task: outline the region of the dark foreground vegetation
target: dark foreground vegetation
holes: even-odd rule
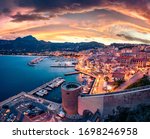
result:
[[[130,89],[143,86],[150,85],[150,81],[149,77],[145,75],[144,77],[133,84],[127,87],[126,89]]]
[[[105,122],[150,122],[150,105],[146,104],[142,104],[138,105],[136,108],[132,109],[127,107],[117,107],[116,111],[113,111],[113,115],[108,115],[108,116],[105,120]]]

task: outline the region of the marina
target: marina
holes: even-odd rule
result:
[[[53,90],[52,89],[48,87],[44,88],[49,91]]]
[[[31,68],[25,64],[34,59],[40,58],[37,56],[0,56],[0,62],[4,65],[0,67],[1,73],[1,82],[0,87],[2,91],[2,97],[0,98],[0,102],[23,91],[43,99],[59,103],[61,103],[61,85],[64,81],[68,82],[72,82],[73,81],[78,82],[85,86],[84,92],[88,94],[88,89],[90,86],[88,82],[85,82],[83,78],[80,78],[81,72],[79,71],[75,71],[75,67],[67,68],[51,67],[48,65],[55,65],[56,63],[55,61],[60,59],[61,60],[63,58],[59,57],[52,57],[50,58],[42,57],[46,59],[42,61],[41,60],[40,64],[36,64],[35,68]],[[43,89],[46,90],[45,94],[42,92],[38,92]],[[65,62],[70,63],[70,62],[66,57]],[[9,77],[9,81],[8,83],[8,78],[5,77]],[[15,74],[10,74],[13,72]],[[5,69],[10,69],[8,70]]]
[[[49,82],[44,84],[44,85],[41,86],[35,89],[28,93],[28,94],[32,95],[36,95],[40,97],[44,97],[43,96],[48,94],[49,92],[55,88],[59,87],[64,81],[65,83],[65,79],[62,78],[62,77],[58,77]]]
[[[56,63],[56,65],[51,65],[50,67],[65,68],[75,67],[75,65],[73,65],[73,64],[69,62],[70,63],[64,62],[60,63]]]

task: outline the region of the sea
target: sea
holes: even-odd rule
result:
[[[52,80],[57,77],[63,77],[66,81],[67,82],[80,82],[79,78],[79,74],[66,76],[63,74],[75,71],[74,68],[75,67],[65,68],[51,67],[51,65],[55,65],[56,61],[62,60],[62,57],[54,57],[46,58],[35,66],[34,67],[30,66],[27,65],[28,62],[36,58],[36,56],[0,56],[0,102],[19,93],[23,91],[28,92],[38,87],[43,84]],[[59,103],[61,103],[61,87],[58,87],[49,92],[48,95],[44,96],[45,99]]]

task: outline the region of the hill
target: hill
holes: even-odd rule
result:
[[[57,43],[47,42],[42,40],[38,40],[34,37],[30,35],[22,38],[21,37],[17,38],[14,40],[0,40],[0,54],[12,54],[25,53],[32,52],[30,53],[35,53],[49,51],[72,51],[76,52],[84,50],[99,48],[105,47],[104,46],[104,44],[96,42],[90,42],[72,43]]]

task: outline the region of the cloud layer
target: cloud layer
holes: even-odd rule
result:
[[[41,39],[56,41],[93,41],[91,40],[100,41],[104,41],[104,43],[119,42],[124,42],[149,43],[150,39],[146,36],[150,35],[150,0],[10,0],[0,0],[0,23],[3,28],[2,32],[0,34],[1,38],[11,37],[22,35],[20,36],[31,34]],[[12,36],[12,32],[17,35]],[[133,34],[138,34],[138,36],[133,36]],[[41,31],[40,28],[45,28]],[[59,29],[54,27],[58,27],[59,25]],[[53,26],[54,29],[50,28]],[[140,38],[142,35],[142,39]]]

